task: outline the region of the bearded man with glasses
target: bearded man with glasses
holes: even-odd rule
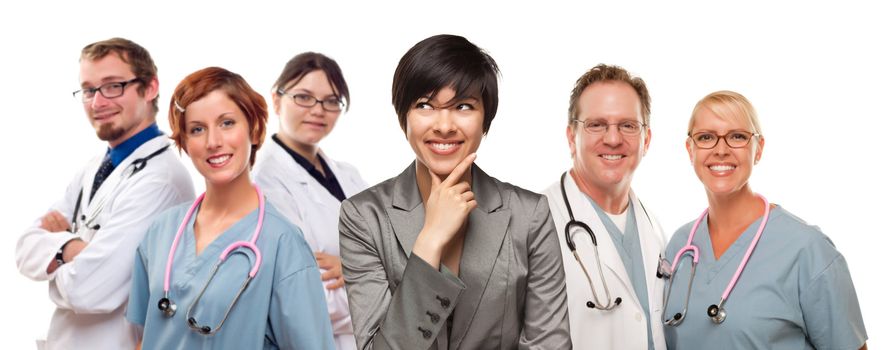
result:
[[[157,69],[150,55],[143,47],[127,39],[113,38],[88,45],[82,50],[80,58],[80,88],[72,94],[80,102],[99,139],[108,143],[106,151],[92,160],[74,176],[64,195],[20,237],[16,249],[16,261],[19,271],[30,279],[49,282],[49,298],[56,306],[46,341],[38,339],[38,347],[45,349],[130,349],[135,347],[139,332],[125,320],[125,308],[136,249],[154,216],[167,208],[194,199],[192,182],[188,173],[173,152],[166,152],[170,141],[156,126],[155,117],[158,110],[158,88]]]

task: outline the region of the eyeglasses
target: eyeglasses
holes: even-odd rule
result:
[[[331,97],[325,100],[320,100],[313,96],[308,94],[287,94],[281,89],[276,92],[280,95],[288,96],[292,98],[296,104],[302,107],[310,108],[316,105],[317,103],[321,103],[323,110],[331,112],[340,112],[345,105],[344,102],[335,97]]]
[[[737,130],[735,131],[731,131],[724,135],[719,135],[709,132],[698,132],[691,135],[690,136],[696,146],[701,149],[714,149],[722,137],[727,145],[732,148],[741,148],[747,146],[752,137],[760,137],[760,134]]]
[[[136,77],[130,80],[121,82],[114,82],[106,83],[97,87],[83,89],[75,91],[72,93],[75,98],[80,98],[84,102],[90,102],[95,96],[98,91],[104,98],[110,99],[118,97],[124,94],[126,86],[130,84],[143,81],[140,78]]]
[[[625,121],[615,124],[607,124],[606,122],[597,120],[572,120],[575,122],[583,124],[585,130],[591,134],[598,134],[596,135],[605,134],[608,130],[610,125],[615,125],[620,133],[626,136],[634,136],[638,135],[646,124],[631,120],[629,121]]]

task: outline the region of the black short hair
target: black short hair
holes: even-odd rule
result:
[[[286,89],[286,86],[296,85],[304,76],[314,71],[320,70],[324,72],[331,85],[335,97],[344,102],[347,112],[350,106],[350,98],[348,86],[343,76],[341,69],[335,60],[320,53],[312,52],[305,52],[295,56],[288,61],[273,86],[274,93],[279,94],[278,89]]]
[[[392,103],[398,116],[400,125],[404,131],[407,123],[407,113],[417,100],[428,95],[431,97],[442,88],[451,87],[456,93],[455,99],[480,96],[484,108],[483,133],[487,133],[497,110],[498,102],[498,81],[499,69],[493,58],[482,49],[460,36],[443,34],[430,37],[421,41],[408,50],[400,60],[395,72],[392,87]]]

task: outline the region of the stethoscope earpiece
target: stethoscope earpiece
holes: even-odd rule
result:
[[[617,306],[621,304],[622,303],[622,299],[621,297],[617,297],[614,302],[614,306]],[[589,301],[585,305],[589,308],[596,308],[595,302]]]
[[[677,326],[683,322],[684,318],[683,313],[679,312],[674,315],[673,315],[672,319],[666,320],[664,320],[664,324],[668,325],[669,326]]]
[[[188,320],[188,325],[193,329],[197,331],[202,334],[207,335],[212,333],[212,331],[211,327],[207,326],[199,326],[197,321],[196,321],[194,317],[189,317]]]

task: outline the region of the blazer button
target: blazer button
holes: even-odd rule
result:
[[[433,313],[429,311],[427,311],[426,314],[430,316],[430,319],[433,324],[436,324],[440,319],[440,317],[437,313]]]
[[[436,297],[439,301],[441,306],[446,309],[450,306],[450,301],[449,299],[445,297],[441,297],[437,295]]]
[[[430,330],[422,328],[423,327],[418,327],[418,330],[421,332],[424,339],[429,339],[432,337],[432,333]]]

